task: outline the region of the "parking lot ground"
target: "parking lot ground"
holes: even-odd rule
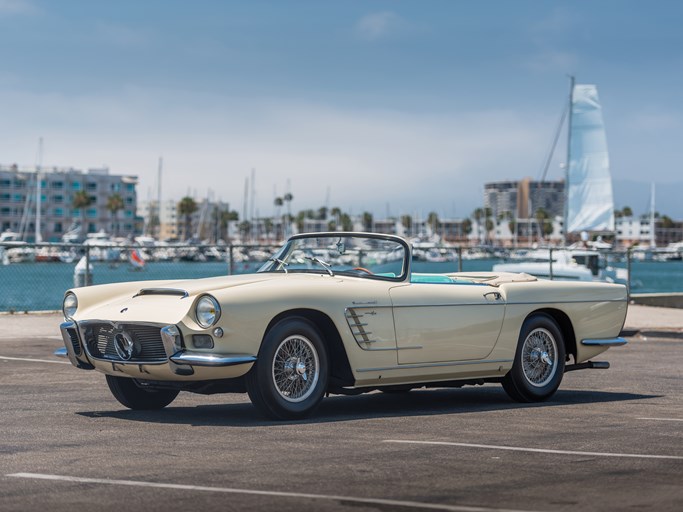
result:
[[[309,420],[294,422],[270,422],[260,417],[245,395],[202,396],[182,393],[168,409],[155,412],[126,411],[110,394],[100,373],[80,371],[50,354],[62,344],[58,332],[59,316],[5,317],[0,341],[0,511],[149,510],[271,510],[398,511],[421,510],[482,511],[499,510],[680,510],[683,503],[683,377],[680,362],[683,338],[652,327],[657,336],[635,334],[624,347],[613,348],[597,359],[610,361],[612,369],[568,372],[557,394],[545,404],[513,404],[498,385],[452,389],[418,390],[402,394],[373,393],[354,397],[330,396]]]

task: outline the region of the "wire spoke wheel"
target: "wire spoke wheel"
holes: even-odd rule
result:
[[[257,362],[246,376],[247,391],[254,405],[264,414],[272,419],[287,420],[303,418],[312,412],[322,399],[327,388],[329,369],[328,357],[325,344],[316,325],[306,319],[299,317],[289,317],[280,321],[268,331],[262,343]]]
[[[275,353],[272,366],[272,375],[276,390],[282,398],[290,402],[300,402],[308,398],[315,388],[319,377],[319,364],[317,352],[309,339],[299,335],[295,335],[287,338],[281,342]]]
[[[532,315],[526,319],[521,328],[513,366],[502,380],[503,388],[512,399],[521,402],[536,402],[546,400],[554,394],[560,385],[564,372],[566,354],[565,343],[563,333],[555,319],[548,314],[540,312]]]
[[[539,328],[532,331],[526,338],[523,344],[521,358],[523,373],[528,382],[533,386],[538,387],[542,387],[548,384],[554,376],[557,368],[555,362],[557,359],[557,342],[551,333],[547,329]]]

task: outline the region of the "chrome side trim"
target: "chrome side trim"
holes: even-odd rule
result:
[[[53,355],[57,357],[68,359],[68,353],[66,347],[62,347],[54,351]]]
[[[365,348],[362,350],[369,351],[393,351],[406,350],[421,349],[424,347],[420,346],[405,346],[403,347],[392,347],[370,348]]]
[[[627,342],[624,338],[618,337],[617,338],[605,339],[585,339],[581,341],[581,344],[587,346],[609,346],[607,347],[616,346],[622,346],[627,344]]]
[[[256,362],[257,357],[250,355],[239,354],[227,355],[220,355],[207,353],[189,352],[184,352],[179,352],[170,357],[170,361],[179,364],[184,364],[194,366],[207,366],[212,367],[231,366]]]
[[[355,371],[360,373],[361,372],[386,371],[392,370],[413,369],[420,368],[443,367],[467,365],[498,363],[509,363],[513,362],[513,359],[499,359],[495,360],[488,360],[466,361],[432,363],[414,364],[407,364],[387,367],[367,368],[356,369]]]

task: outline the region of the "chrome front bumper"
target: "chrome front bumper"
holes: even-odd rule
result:
[[[166,356],[162,359],[146,360],[126,360],[110,355],[96,357],[88,347],[88,343],[84,339],[78,324],[73,321],[67,321],[59,325],[65,347],[55,351],[54,356],[67,358],[75,367],[88,370],[95,369],[94,362],[101,362],[119,366],[124,366],[128,365],[137,367],[151,365],[168,365],[174,374],[186,376],[194,374],[193,367],[223,367],[254,363],[257,359],[255,355],[243,354],[219,354],[203,352],[189,351],[183,346],[182,337],[177,327],[173,325],[160,327],[160,334]]]

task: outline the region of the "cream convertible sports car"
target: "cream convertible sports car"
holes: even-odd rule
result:
[[[514,400],[526,402],[545,400],[557,390],[564,372],[584,368],[607,368],[609,363],[589,361],[609,347],[626,343],[618,337],[628,308],[625,286],[599,283],[543,281],[524,274],[484,273],[423,274],[411,272],[411,248],[401,237],[359,233],[316,233],[294,236],[255,274],[190,280],[132,282],[71,289],[65,295],[63,309],[66,321],[60,326],[66,349],[61,351],[78,368],[103,372],[110,390],[122,405],[134,409],[159,409],[171,403],[181,390],[198,393],[245,392],[265,415],[278,419],[300,418],[312,412],[326,393],[355,394],[375,390],[402,391],[425,386],[440,387],[499,382]]]

